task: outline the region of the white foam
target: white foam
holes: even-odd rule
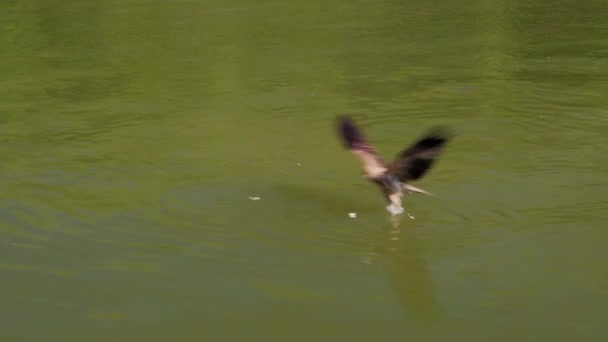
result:
[[[399,215],[403,213],[404,211],[404,209],[402,207],[398,206],[393,203],[392,203],[385,208],[392,214],[395,215]]]

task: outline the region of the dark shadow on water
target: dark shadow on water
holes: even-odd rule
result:
[[[370,205],[369,202],[355,198],[351,195],[341,195],[340,191],[324,188],[313,188],[295,184],[282,183],[276,185],[275,188],[278,194],[286,199],[295,203],[300,202],[310,208],[334,212],[338,210],[347,211],[351,211],[355,210],[360,213],[379,211],[379,208],[384,211],[382,201],[378,201],[376,205]]]

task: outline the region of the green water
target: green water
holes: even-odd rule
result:
[[[608,338],[608,233],[606,222],[608,206],[608,4],[604,1],[362,1],[179,1],[5,0],[0,2],[0,338],[4,341],[491,341],[599,341]],[[450,124],[458,135],[431,173],[417,184],[437,197],[407,196],[405,206],[410,216],[392,223],[377,190],[361,178],[357,162],[341,146],[333,132],[334,115],[352,113],[388,159],[434,124]]]

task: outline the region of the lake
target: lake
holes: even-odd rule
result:
[[[603,1],[363,1],[164,1],[4,0],[0,5],[0,196],[0,337],[7,341],[286,341],[599,341],[607,338],[608,264],[608,12]],[[436,196],[405,196],[406,216],[391,218],[377,189],[361,178],[360,166],[335,135],[335,116],[351,114],[388,160],[435,125],[449,125],[457,134],[428,176],[415,183]]]

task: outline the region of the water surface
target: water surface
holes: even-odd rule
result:
[[[602,1],[558,2],[454,1],[290,1],[27,1],[13,0],[0,3],[0,197],[0,335],[6,340],[244,340],[347,341],[434,340],[602,340],[608,337],[605,309],[608,304],[607,242],[608,130],[608,16]],[[407,196],[408,217],[392,223],[376,189],[363,181],[355,159],[343,150],[333,131],[334,116],[345,112],[354,116],[388,159],[435,124],[449,124],[458,134],[435,169],[418,184],[437,197]]]

